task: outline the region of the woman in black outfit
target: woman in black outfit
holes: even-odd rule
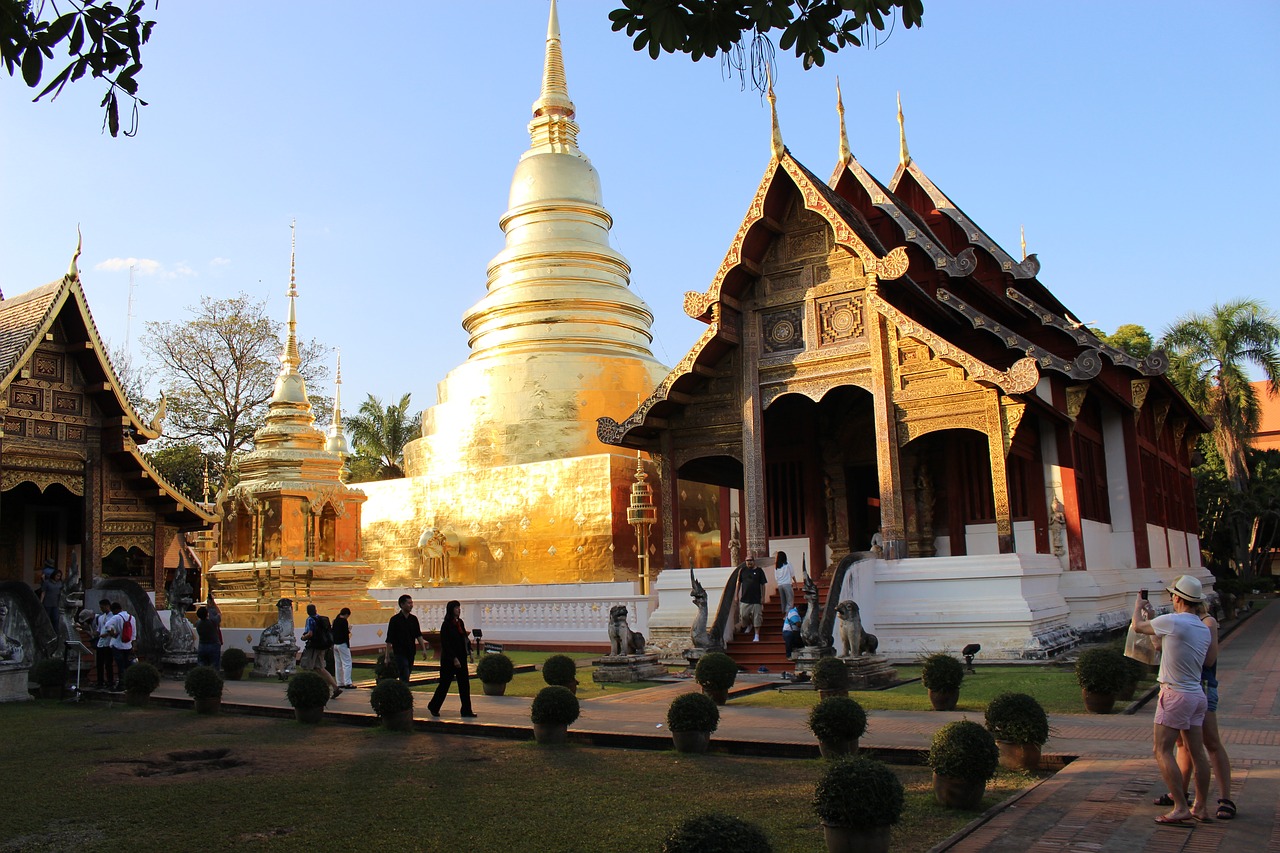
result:
[[[440,681],[428,705],[428,709],[433,716],[439,716],[439,712],[452,681],[456,678],[462,707],[461,717],[477,717],[471,707],[467,661],[469,657],[469,645],[468,632],[459,614],[461,604],[454,599],[447,604],[445,617],[440,630],[441,646]]]

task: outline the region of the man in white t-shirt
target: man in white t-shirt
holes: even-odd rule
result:
[[[1215,638],[1193,611],[1193,605],[1204,600],[1202,585],[1196,578],[1183,574],[1168,588],[1175,612],[1151,618],[1152,608],[1146,600],[1139,598],[1135,606],[1133,624],[1135,632],[1155,635],[1161,639],[1162,656],[1158,676],[1160,691],[1153,735],[1155,757],[1174,803],[1172,811],[1155,819],[1163,824],[1184,824],[1192,820],[1209,821],[1208,805],[1210,765],[1203,741],[1202,727],[1208,703],[1201,685],[1201,670],[1207,655],[1216,656]],[[1186,800],[1186,785],[1176,761],[1175,747],[1182,732],[1187,732],[1183,745],[1188,745],[1194,768],[1196,811],[1190,808]]]
[[[106,631],[110,637],[109,644],[115,659],[116,667],[116,690],[123,689],[124,673],[132,662],[133,654],[133,639],[136,634],[137,623],[129,613],[124,610],[120,602],[111,602],[112,615],[106,624]],[[130,627],[128,631],[129,638],[125,639],[127,623]]]

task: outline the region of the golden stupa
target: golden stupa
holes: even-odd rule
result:
[[[207,583],[223,612],[223,628],[265,628],[278,621],[277,600],[290,597],[299,611],[305,603],[315,603],[322,613],[334,614],[341,606],[352,608],[352,623],[376,623],[390,615],[367,591],[373,572],[361,555],[361,507],[366,495],[340,481],[346,447],[341,431],[340,395],[335,394],[334,427],[328,437],[316,427],[302,374],[296,332],[296,283],[294,254],[291,250],[287,336],[265,424],[254,435],[254,449],[239,462],[240,481],[216,499],[216,509],[220,519],[217,563],[207,572]]]
[[[364,509],[364,545],[376,573],[375,585],[550,583],[637,579],[638,561],[636,530],[626,522],[629,493],[642,461],[596,439],[596,417],[632,409],[668,372],[650,353],[652,312],[629,288],[630,265],[608,242],[612,218],[603,205],[598,173],[578,146],[575,109],[567,91],[556,6],[552,0],[542,84],[529,127],[531,145],[515,168],[507,210],[500,221],[507,245],[488,265],[487,294],[462,317],[472,353],[438,385],[438,403],[424,412],[422,436],[405,449],[406,478],[362,485],[370,498]],[[661,541],[656,524],[649,541]]]

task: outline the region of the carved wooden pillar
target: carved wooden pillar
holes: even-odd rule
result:
[[[999,553],[1005,554],[1014,553],[1015,547],[1010,506],[1006,460],[1006,432],[999,393],[992,391],[988,399],[987,412],[988,429],[987,434],[993,495],[993,504],[996,522]]]
[[[678,542],[680,541],[678,501],[679,496],[678,475],[676,467],[673,438],[670,430],[663,430],[660,436],[659,453],[654,456],[658,482],[657,497],[660,503],[662,534],[662,564],[664,568],[675,568],[681,566]]]
[[[893,384],[895,380],[896,332],[873,305],[877,290],[877,275],[871,272],[867,276],[866,300],[864,308],[870,353],[874,421],[876,425],[876,453],[880,495],[881,529],[885,559],[903,559],[907,554],[900,464],[899,429],[893,397]]]
[[[768,548],[764,468],[764,450],[763,419],[759,385],[759,337],[755,332],[752,313],[744,313],[740,318],[740,335],[742,356],[741,389],[742,413],[742,435],[745,515],[744,524],[748,551],[743,557],[753,553],[758,557],[767,554]]]
[[[104,492],[105,477],[103,477],[99,430],[92,428],[86,447],[86,460],[84,468],[83,499],[84,504],[83,521],[83,539],[82,582],[86,590],[92,587],[94,579],[102,575],[102,510],[106,503],[106,496]],[[91,603],[86,600],[86,607]],[[96,601],[91,604],[96,608]]]

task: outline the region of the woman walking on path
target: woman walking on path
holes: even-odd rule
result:
[[[461,705],[461,717],[477,717],[471,706],[467,663],[470,657],[470,646],[467,630],[459,614],[460,606],[459,600],[448,601],[445,617],[440,630],[441,648],[440,681],[428,705],[428,709],[432,716],[438,716],[452,681],[456,678]]]

